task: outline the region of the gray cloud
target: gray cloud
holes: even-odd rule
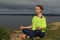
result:
[[[19,13],[23,14],[22,13],[24,14],[28,14],[33,13],[33,10],[25,9],[14,9],[16,10],[12,9],[8,9],[2,8],[4,9],[0,9],[0,14],[21,14]]]
[[[33,12],[34,10],[35,5],[40,4],[44,6],[44,11],[42,12],[47,13],[60,13],[60,0],[0,0],[0,13],[4,13],[2,12],[7,13],[35,13]]]
[[[0,3],[5,3],[17,5],[22,4],[34,4],[39,3],[40,0],[39,1],[35,0],[0,0]]]
[[[31,4],[36,5],[36,4],[40,4],[51,5],[60,5],[59,2],[60,4],[60,0],[0,0],[0,3],[12,4],[16,5],[25,4],[29,4],[27,5]]]

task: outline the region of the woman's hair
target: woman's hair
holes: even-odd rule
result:
[[[43,6],[41,5],[37,5],[35,6],[40,7],[41,10],[43,10]]]

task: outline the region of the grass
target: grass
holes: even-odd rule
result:
[[[54,25],[48,25],[46,31],[46,37],[43,39],[46,40],[44,39],[48,40],[60,40],[60,26],[59,28],[55,30],[51,30],[51,29],[53,26],[57,27]],[[47,36],[47,39],[46,38]]]
[[[60,40],[60,26],[58,27],[55,25],[48,24],[47,29],[46,29],[46,34],[44,38],[40,38],[40,40]],[[20,30],[17,31],[17,37],[14,37],[16,38],[19,39],[17,38],[19,35],[22,35],[20,34]],[[53,30],[51,30],[53,28]],[[57,29],[55,29],[56,27]],[[21,38],[20,36],[19,38]],[[55,30],[54,29],[55,29]],[[18,33],[19,32],[19,33]],[[14,40],[15,40],[15,39]],[[25,39],[24,40],[25,40]]]
[[[10,36],[9,38],[10,34],[10,33],[6,26],[1,25],[0,28],[0,40],[9,40]]]

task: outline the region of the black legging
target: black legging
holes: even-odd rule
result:
[[[22,32],[28,36],[33,37],[38,37],[43,38],[45,36],[45,32],[43,32],[39,30],[35,30],[35,31],[28,29],[22,29]]]

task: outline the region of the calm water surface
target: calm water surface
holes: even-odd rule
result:
[[[31,24],[31,21],[33,16],[1,16],[0,14],[0,25],[5,25],[10,29],[19,29],[17,28],[21,25],[25,25],[26,26]],[[53,22],[55,22],[60,21],[60,16],[46,16],[47,22],[47,24]]]

